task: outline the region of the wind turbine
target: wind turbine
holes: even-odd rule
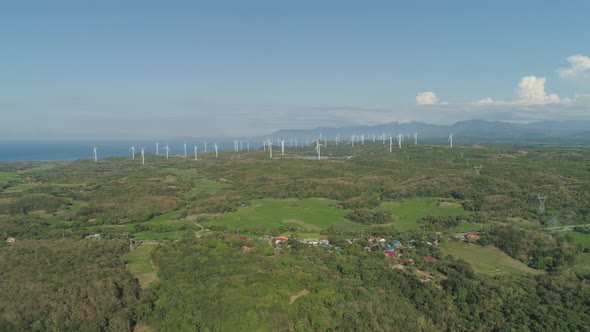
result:
[[[169,155],[170,149],[167,144],[166,146],[162,149],[166,151],[166,159],[169,159]]]
[[[159,155],[159,142],[156,142],[156,155]]]
[[[402,146],[402,142],[403,136],[400,132],[400,135],[399,133],[397,137],[398,139],[398,146],[401,150]]]
[[[187,145],[185,141],[184,146],[184,158],[187,158]]]
[[[414,134],[414,140],[416,146],[417,144],[418,138],[418,134],[416,131]]]
[[[450,134],[448,140],[448,141],[450,144],[450,148],[454,147],[453,146],[453,135],[455,134],[451,133]]]
[[[352,135],[351,140],[351,147],[354,147],[355,135]]]
[[[272,159],[272,142],[269,138],[268,143],[268,147],[270,155],[270,159]]]
[[[316,147],[314,151],[316,151],[318,154],[318,160],[322,159],[321,158],[321,146],[324,146],[318,142],[320,141],[318,139],[316,142]]]
[[[393,138],[391,135],[389,138],[390,143],[389,146],[389,150],[390,154],[392,152]]]
[[[135,154],[136,150],[134,146],[132,145],[129,151],[132,153],[132,160],[136,159],[135,158]]]
[[[141,150],[141,154],[142,164],[145,164],[145,156],[144,147],[142,147]]]
[[[195,144],[194,149],[195,162],[197,160],[198,160],[197,146]]]
[[[281,143],[281,155],[284,155],[284,142],[286,141],[282,140]]]
[[[207,143],[205,140],[204,145],[204,153],[207,153]]]
[[[217,143],[214,143],[215,155],[216,158],[218,158],[218,148]]]
[[[93,157],[95,162],[97,162],[97,149],[95,145],[93,148]]]

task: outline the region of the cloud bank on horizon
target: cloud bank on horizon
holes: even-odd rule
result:
[[[416,97],[416,106],[419,110],[424,105],[431,106],[428,110],[432,111],[434,105],[452,105],[455,110],[449,112],[448,107],[437,107],[441,111],[447,111],[452,118],[459,108],[464,110],[466,114],[480,115],[482,119],[529,122],[537,120],[554,119],[587,119],[590,106],[590,95],[589,91],[576,92],[572,98],[566,97],[561,97],[557,94],[546,92],[547,78],[531,75],[522,77],[516,87],[516,98],[511,100],[497,100],[489,97],[473,102],[463,102],[455,103],[439,102],[439,98],[435,92],[429,91],[419,92]],[[569,67],[557,69],[557,73],[562,79],[584,81],[590,79],[590,57],[582,55],[573,55],[568,57]]]

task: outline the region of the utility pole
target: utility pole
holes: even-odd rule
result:
[[[481,165],[475,165],[474,168],[477,175],[480,175],[480,171],[482,167]]]

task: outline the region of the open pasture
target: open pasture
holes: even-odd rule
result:
[[[323,199],[308,199],[298,200],[290,199],[286,200],[270,199],[253,200],[250,205],[239,208],[236,212],[223,215],[216,218],[205,224],[208,225],[222,225],[235,228],[240,227],[260,228],[265,229],[279,228],[284,226],[304,229],[314,231],[318,231],[331,225],[346,226],[353,228],[360,228],[360,226],[348,221],[345,217],[345,210],[337,207],[338,201]]]
[[[484,247],[476,245],[454,242],[444,242],[439,247],[444,254],[453,256],[456,258],[462,259],[470,263],[475,271],[481,273],[494,276],[499,275],[516,275],[539,274],[543,272],[532,268],[519,261],[509,256],[499,249],[492,247]]]
[[[427,216],[455,216],[466,215],[470,213],[469,211],[465,211],[459,204],[440,202],[433,198],[412,198],[401,202],[384,202],[380,205],[382,209],[398,217],[397,221],[394,224],[394,228],[401,231],[406,231],[417,227],[419,220]]]

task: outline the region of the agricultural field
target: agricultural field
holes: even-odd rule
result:
[[[317,232],[330,226],[335,225],[351,229],[360,229],[359,226],[349,221],[344,217],[345,211],[338,207],[338,202],[333,200],[321,199],[306,199],[300,200],[290,199],[284,200],[266,199],[252,201],[248,206],[241,207],[235,212],[223,215],[205,223],[205,225],[221,225],[235,228],[264,229],[268,230],[287,227],[304,230],[304,232]]]
[[[463,209],[460,204],[453,202],[448,202],[439,200],[432,198],[410,198],[400,202],[384,202],[381,204],[381,208],[386,211],[391,213],[398,218],[394,224],[394,229],[401,231],[407,231],[418,227],[418,222],[423,218],[427,216],[463,216],[472,213]]]
[[[571,231],[566,233],[572,237],[574,242],[586,248],[590,248],[590,234],[586,234],[574,231]]]
[[[467,261],[473,268],[477,272],[486,274],[491,276],[504,275],[525,275],[529,274],[536,275],[544,272],[543,271],[532,269],[521,262],[509,256],[498,248],[490,247],[484,247],[472,244],[451,241],[442,243],[439,247],[442,252],[446,255],[451,255],[457,258]]]

